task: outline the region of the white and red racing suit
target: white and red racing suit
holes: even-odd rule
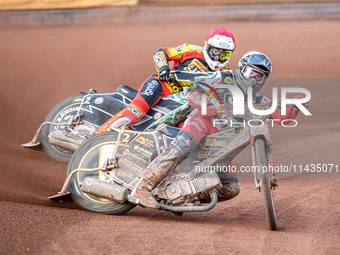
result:
[[[196,88],[189,93],[189,104],[195,108],[191,113],[180,132],[168,148],[163,151],[148,167],[145,171],[149,175],[160,176],[164,177],[173,169],[186,157],[192,152],[198,143],[207,135],[213,134],[231,128],[228,121],[227,124],[215,125],[214,119],[229,118],[226,113],[219,113],[217,102],[224,106],[233,105],[232,95],[228,89],[215,89],[208,85],[208,89]],[[218,191],[218,197],[219,201],[223,201],[231,199],[238,195],[240,191],[240,186],[237,174],[232,171],[232,162],[226,171],[217,172],[222,184],[222,188]],[[294,107],[288,107],[286,116],[280,116],[281,110],[275,111],[271,117],[279,123],[284,119],[291,119],[296,117],[298,111],[294,110]],[[230,72],[222,72],[222,81],[230,85],[236,85],[235,79],[235,75]],[[268,103],[269,99],[258,93],[253,98],[253,105]],[[207,98],[207,114],[203,115],[201,110],[202,102],[202,94],[209,94]]]
[[[189,104],[196,109],[194,110],[184,124],[181,130],[190,132],[195,136],[197,144],[206,134],[211,134],[231,128],[231,121],[224,122],[224,124],[218,124],[219,122],[215,119],[232,118],[225,113],[218,114],[218,104],[225,106],[232,106],[233,102],[233,98],[231,92],[227,89],[218,89],[216,90],[210,86],[209,93],[201,88],[197,88],[189,92]],[[275,110],[270,116],[274,123],[279,124],[284,123],[284,124],[288,123],[290,119],[295,119],[299,111],[299,109],[293,106],[288,106],[286,109],[286,115],[281,115],[281,109]],[[234,74],[230,72],[221,72],[221,79],[223,83],[236,86],[236,79]],[[266,97],[258,93],[253,96],[253,105],[259,105],[267,103],[271,101]],[[207,94],[207,113],[202,116],[202,94]],[[234,123],[238,123],[238,118],[234,116]],[[214,98],[210,98],[212,94]]]

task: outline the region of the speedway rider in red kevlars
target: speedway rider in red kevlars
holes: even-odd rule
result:
[[[210,72],[220,70],[228,70],[228,62],[236,46],[235,40],[233,34],[229,31],[223,28],[215,28],[208,34],[203,47],[197,46],[186,43],[180,46],[174,48],[162,47],[154,53],[154,60],[158,75],[152,75],[141,85],[136,96],[126,108],[114,116],[101,126],[95,133],[97,134],[102,133],[114,128],[119,128],[123,126],[127,127],[137,122],[155,105],[159,102],[162,97],[170,95],[182,91],[182,87],[187,85],[180,82],[173,83],[170,79],[170,73],[169,62],[173,61],[174,66],[173,69],[182,71],[193,72]]]
[[[140,200],[140,204],[152,208],[158,208],[161,206],[152,195],[151,190],[159,184],[168,174],[173,169],[193,151],[195,147],[203,137],[232,127],[228,124],[224,123],[216,125],[215,119],[226,119],[230,118],[223,110],[223,106],[232,105],[232,93],[226,88],[213,89],[215,88],[203,84],[202,87],[197,87],[189,93],[189,103],[194,109],[189,116],[180,132],[167,149],[166,149],[144,170],[140,176],[140,181],[135,190]],[[269,102],[269,99],[259,94],[258,91],[262,88],[269,76],[272,70],[272,64],[268,57],[260,52],[252,51],[244,55],[239,62],[237,68],[236,75],[229,71],[218,72],[212,78],[217,80],[221,83],[238,86],[242,91],[246,98],[252,96],[253,104],[263,104]],[[239,180],[237,174],[224,171],[217,172],[222,184],[222,189],[219,190],[218,197],[219,202],[231,199],[238,195],[240,190]],[[294,119],[298,113],[298,109],[294,105],[287,108],[287,114],[282,117],[280,108],[271,114],[273,121],[278,124],[287,119]],[[203,115],[201,110],[202,100],[202,94],[209,94],[207,109],[207,114]],[[246,95],[248,87],[252,87],[253,95]],[[237,116],[234,121],[237,122]],[[221,104],[217,105],[220,100]]]

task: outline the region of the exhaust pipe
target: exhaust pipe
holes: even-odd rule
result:
[[[200,212],[207,211],[213,209],[216,205],[218,201],[218,197],[216,192],[214,192],[210,194],[211,198],[211,202],[207,205],[199,206],[173,206],[164,204],[160,204],[160,209],[163,210],[174,212]]]
[[[78,149],[78,148],[84,141],[84,139],[79,138],[72,136],[71,136],[64,132],[59,130],[55,130],[51,132],[48,137],[50,145],[51,144],[52,145],[61,147],[69,151],[74,152]]]
[[[86,177],[83,181],[80,188],[85,193],[91,194],[106,198],[113,201],[120,203],[125,203],[128,199],[129,189],[123,186],[116,184],[110,183],[103,181],[90,177]]]

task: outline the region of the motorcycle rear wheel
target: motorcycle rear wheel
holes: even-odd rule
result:
[[[85,177],[92,176],[90,177],[100,179],[100,171],[94,172],[78,172],[73,175],[69,188],[73,201],[80,206],[88,210],[99,213],[117,215],[125,213],[135,207],[135,204],[127,202],[123,204],[90,194],[83,193],[80,188],[82,181]],[[113,150],[117,140],[118,134],[114,132],[107,132],[96,135],[82,144],[74,154],[69,163],[67,171],[67,176],[74,170],[80,168],[98,168],[100,165],[100,150],[104,145]]]
[[[84,95],[78,94],[79,95],[74,95],[63,100],[56,105],[48,114],[44,121],[45,122],[66,123],[69,117],[76,115],[83,99]],[[57,146],[51,145],[48,138],[49,134],[55,129],[61,129],[65,127],[61,127],[50,125],[46,125],[42,128],[41,135],[41,141],[42,147],[46,154],[53,159],[64,162],[69,162],[72,156],[72,152]]]
[[[255,152],[257,161],[257,165],[259,170],[261,189],[263,197],[265,209],[266,218],[267,220],[269,230],[276,230],[278,227],[277,219],[275,209],[272,189],[271,188],[271,183],[270,172],[268,166],[268,160],[266,142],[262,139],[257,139],[255,142]]]

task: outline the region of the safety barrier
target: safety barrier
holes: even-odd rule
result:
[[[80,8],[93,8],[97,7],[118,6],[132,6],[138,4],[138,0],[0,0],[0,10],[30,10],[53,9],[59,9]]]
[[[197,5],[222,5],[249,4],[256,4],[273,3],[271,4],[278,3],[304,3],[302,2],[309,3],[316,3],[335,2],[339,2],[339,0],[139,0],[139,4],[142,5]]]
[[[195,5],[226,5],[245,4],[268,3],[301,3],[305,2],[312,3],[338,2],[340,0],[0,0],[0,10],[30,10],[53,9],[90,8],[100,7],[117,6],[124,6],[147,5],[165,5],[172,6]]]

